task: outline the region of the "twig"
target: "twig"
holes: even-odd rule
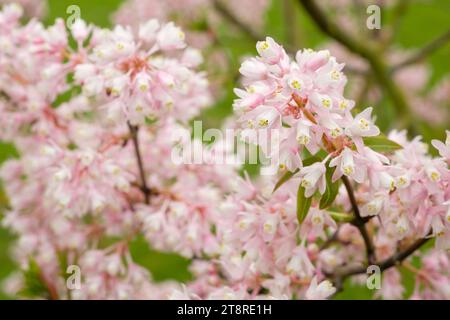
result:
[[[212,0],[213,4],[216,10],[224,17],[231,22],[237,27],[240,29],[251,38],[256,41],[260,41],[263,37],[237,18],[236,16],[232,14],[228,7],[225,5],[219,0]]]
[[[407,248],[394,254],[390,257],[382,261],[373,263],[375,265],[379,266],[381,271],[384,271],[400,263],[407,258],[431,239],[430,237],[426,237],[417,240]],[[335,277],[344,279],[350,276],[366,273],[367,269],[367,266],[363,266],[359,267],[351,268],[340,270]]]
[[[395,72],[402,68],[420,61],[430,55],[450,41],[450,29],[443,34],[426,45],[413,54],[391,68],[391,72]]]
[[[341,226],[342,225],[338,225],[337,228],[331,236],[320,246],[319,251],[321,251],[328,248],[333,242],[339,241],[339,233]]]
[[[222,16],[233,24],[249,37],[255,41],[259,41],[264,39],[265,37],[264,35],[260,34],[241,21],[231,12],[227,6],[223,4],[221,0],[212,0],[213,4],[215,8]],[[288,54],[295,54],[296,50],[289,44],[282,44]]]
[[[147,185],[145,176],[145,172],[139,145],[138,136],[138,132],[139,128],[136,126],[131,125],[128,121],[128,125],[132,139],[138,166],[141,182],[141,189],[144,194],[145,203],[148,204],[150,203],[151,190]]]
[[[409,0],[399,0],[397,2],[392,10],[392,22],[390,26],[389,27],[387,36],[382,41],[381,45],[384,50],[387,46],[391,44],[394,39],[396,34],[400,28],[402,21],[402,19],[405,14],[406,13],[409,6],[410,2]]]
[[[371,265],[376,259],[375,255],[375,251],[373,243],[367,230],[365,224],[368,220],[362,218],[355,198],[353,188],[350,182],[346,176],[342,176],[342,180],[347,191],[349,198],[355,217],[351,223],[357,227],[360,233],[363,238],[365,245],[368,262]]]
[[[298,27],[298,21],[295,15],[296,13],[294,0],[283,0],[283,7],[285,27],[286,37],[286,42],[289,47],[298,48],[298,44],[297,40],[300,38],[299,35],[301,28]]]
[[[47,278],[43,273],[42,271],[39,271],[38,276],[41,281],[45,286],[48,292],[49,296],[49,300],[59,300],[59,295],[57,290],[54,284],[50,281]]]

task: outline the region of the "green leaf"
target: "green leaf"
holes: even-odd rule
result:
[[[276,184],[273,190],[273,192],[274,192],[286,182],[292,178],[298,171],[299,173],[299,169],[294,170],[296,171],[290,172],[292,171],[287,171],[279,180]]]
[[[24,281],[24,285],[19,294],[20,295],[29,298],[43,298],[48,299],[50,298],[50,294],[46,285],[42,280],[42,273],[40,267],[34,259],[30,259],[27,270],[23,271]]]
[[[294,175],[300,171],[301,170],[297,169],[294,171],[287,171],[279,180],[276,184],[273,190],[274,193],[277,189],[278,189],[286,182],[291,179]],[[320,157],[316,156],[311,156],[302,161],[303,162],[303,166],[307,166],[311,165],[316,162],[321,161]]]
[[[309,166],[315,163],[323,160],[323,159],[319,153],[317,155],[311,156],[307,158],[302,161],[304,167],[305,166]]]
[[[328,207],[332,204],[336,197],[338,193],[339,189],[340,180],[337,181],[333,183],[332,180],[332,176],[334,172],[334,170],[328,166],[327,165],[326,178],[326,188],[325,192],[321,198],[319,206],[320,209],[324,209]]]
[[[301,224],[304,220],[307,215],[308,212],[311,205],[312,197],[307,198],[306,196],[305,198],[305,190],[300,184],[298,189],[297,198],[297,216],[299,224]]]
[[[402,146],[382,135],[374,137],[367,137],[363,138],[364,142],[365,145],[369,147],[373,150],[377,152],[392,152],[397,150],[402,149]]]
[[[139,236],[130,243],[130,251],[134,262],[149,270],[154,281],[158,282],[168,280],[174,280],[180,282],[186,282],[192,280],[192,275],[189,270],[190,260],[175,253],[163,252],[155,250],[149,246],[147,241],[141,236]]]
[[[340,222],[348,222],[352,221],[354,217],[353,214],[349,213],[337,212],[331,211],[327,211],[327,212],[335,221]]]

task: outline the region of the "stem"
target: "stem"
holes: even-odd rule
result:
[[[369,264],[372,264],[376,259],[375,255],[375,251],[373,243],[367,230],[365,224],[368,220],[362,218],[355,198],[353,188],[350,182],[346,176],[342,176],[342,180],[347,191],[352,208],[355,216],[352,224],[357,227],[360,233],[363,238],[365,244],[367,259]]]
[[[255,31],[236,17],[221,0],[212,0],[214,7],[222,16],[233,24],[249,37],[255,41],[259,41],[265,38],[265,36]],[[293,54],[295,53],[294,49],[289,45],[284,44],[283,46],[287,52]]]
[[[443,34],[426,45],[413,54],[391,68],[391,72],[394,72],[402,68],[420,61],[427,57],[446,44],[450,39],[450,29]]]
[[[298,44],[299,34],[301,28],[298,27],[298,21],[296,17],[295,3],[291,0],[283,0],[283,10],[285,21],[286,42],[289,47],[293,48],[297,48]]]
[[[147,204],[151,203],[150,202],[151,189],[147,186],[142,158],[139,146],[138,135],[139,126],[135,126],[131,125],[128,121],[128,125],[132,139],[138,166],[140,178],[141,180],[141,186],[140,188],[144,194],[145,202]]]
[[[387,49],[385,48],[392,43],[395,37],[395,36],[400,28],[402,21],[402,19],[406,13],[408,8],[410,4],[409,0],[399,0],[393,9],[392,16],[392,22],[390,26],[389,27],[390,32],[389,33],[385,38],[381,45],[383,49]]]
[[[340,241],[339,240],[339,234],[341,226],[342,225],[338,225],[336,231],[320,246],[319,251],[325,250],[326,249],[334,242]]]
[[[44,274],[40,271],[38,275],[41,281],[46,287],[48,291],[50,301],[51,300],[59,300],[59,297],[58,292],[56,288],[53,283],[50,282]]]
[[[224,17],[240,29],[251,38],[256,41],[260,41],[263,37],[241,21],[234,15],[232,13],[220,0],[213,0],[213,4],[215,9]]]

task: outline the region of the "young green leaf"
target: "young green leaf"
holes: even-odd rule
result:
[[[353,220],[354,218],[353,214],[349,213],[337,212],[331,211],[327,211],[327,212],[335,221],[340,222],[349,222]]]
[[[308,212],[311,205],[312,197],[307,198],[306,196],[305,198],[305,188],[303,188],[300,183],[298,190],[297,197],[297,216],[299,224],[301,224],[304,220],[307,215]]]
[[[24,281],[24,287],[20,290],[19,295],[24,297],[31,298],[40,298],[49,299],[50,295],[49,291],[47,287],[44,283],[42,279],[42,275],[40,267],[34,259],[30,259],[27,270],[23,271]]]
[[[364,142],[365,145],[369,147],[373,150],[377,152],[392,152],[397,150],[402,149],[402,146],[382,135],[374,137],[367,137],[363,138]]]
[[[324,209],[328,207],[332,204],[336,197],[338,193],[340,180],[337,181],[333,183],[332,180],[332,176],[334,172],[334,169],[327,166],[326,177],[326,188],[325,192],[321,198],[319,205],[319,209]]]
[[[294,170],[296,171],[290,172],[292,171],[287,171],[279,180],[276,184],[273,190],[273,192],[274,192],[286,182],[292,178],[292,176],[296,174],[299,170],[299,169]]]

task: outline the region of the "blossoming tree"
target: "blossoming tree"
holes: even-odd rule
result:
[[[179,139],[178,131],[189,130],[188,122],[213,102],[205,72],[199,71],[202,60],[201,52],[186,45],[184,32],[172,22],[145,21],[134,28],[118,25],[111,29],[103,29],[78,19],[69,31],[61,19],[47,27],[35,20],[21,24],[21,7],[7,4],[0,13],[0,139],[14,143],[20,156],[5,162],[0,171],[9,202],[2,224],[17,235],[12,252],[22,271],[9,278],[7,289],[22,296],[55,299],[325,299],[346,288],[343,281],[365,282],[368,268],[375,266],[383,273],[382,285],[377,294],[386,299],[402,298],[404,288],[399,266],[412,270],[416,276],[413,298],[450,298],[450,170],[450,130],[445,141],[433,140],[432,145],[440,156],[433,157],[419,135],[409,140],[406,131],[393,131],[382,135],[372,115],[373,108],[359,105],[343,94],[347,82],[343,64],[326,50],[301,49],[289,55],[271,36],[256,43],[257,56],[246,59],[241,66],[242,86],[236,84],[233,121],[239,128],[239,135],[261,148],[264,156],[277,162],[275,175],[249,178],[238,166],[218,163],[197,164],[176,164],[170,159],[174,149],[203,143],[194,139]],[[189,259],[192,278],[184,283],[153,281],[151,272],[138,263],[130,248],[137,237],[144,240],[155,249],[176,253]],[[66,272],[69,266],[78,266],[81,276],[74,283]],[[217,144],[204,151],[212,156],[219,152],[233,152]],[[420,269],[410,262],[414,256],[421,260]],[[305,3],[313,15],[321,12]],[[376,59],[370,56],[369,61],[376,65]],[[393,90],[393,99],[400,99]]]

